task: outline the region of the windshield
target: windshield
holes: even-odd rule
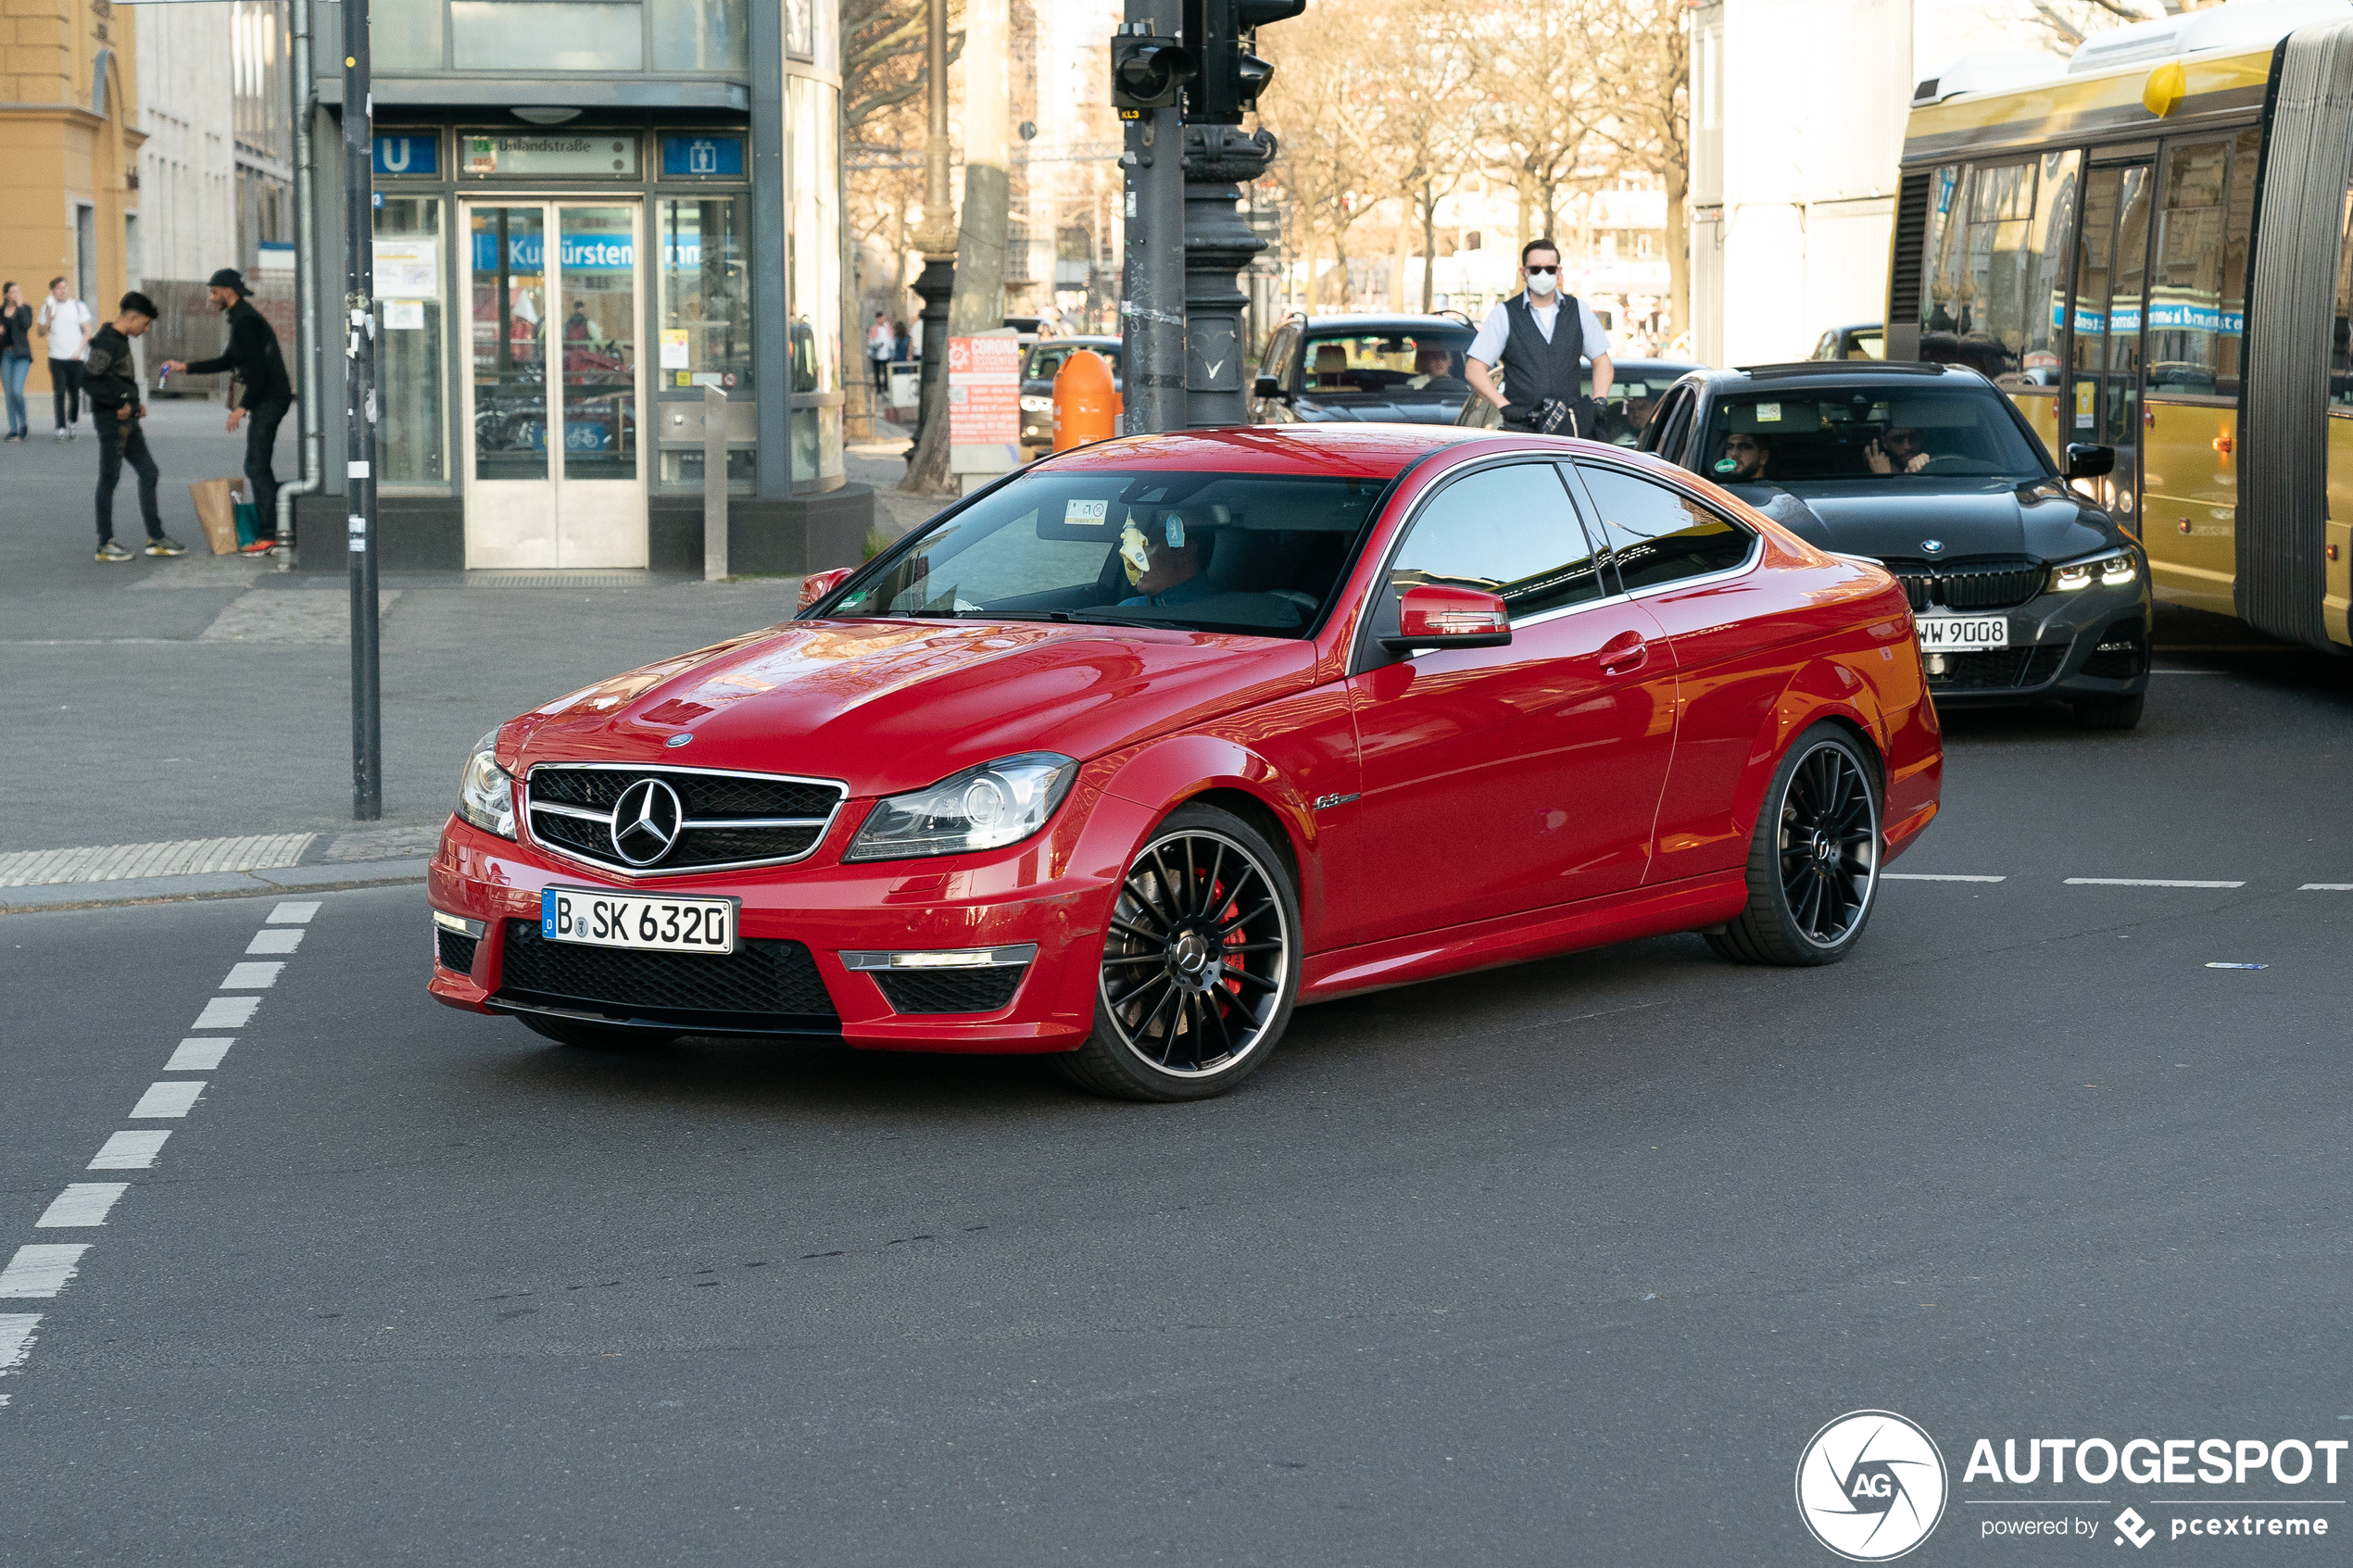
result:
[[[1420,394],[1433,397],[1466,395],[1470,388],[1464,378],[1465,358],[1474,338],[1470,329],[1315,334],[1305,340],[1302,391],[1319,394]]]
[[[1744,395],[1718,400],[1710,412],[1703,471],[1721,483],[1867,479],[1883,476],[1997,478],[2009,482],[2040,481],[2052,472],[1994,390],[1912,392],[1885,389]]]
[[[834,618],[928,617],[1096,621],[1301,637],[1315,624],[1389,481],[1184,471],[1057,473],[1049,470],[1017,480],[924,533],[825,613]]]
[[[1119,369],[1120,345],[1086,343],[1063,343],[1039,345],[1031,350],[1026,379],[1052,381],[1070,355],[1082,348],[1104,358],[1115,377]]]

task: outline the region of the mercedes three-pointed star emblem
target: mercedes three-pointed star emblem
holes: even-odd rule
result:
[[[616,802],[610,834],[616,855],[634,867],[649,867],[663,859],[676,842],[683,816],[682,805],[674,790],[661,780],[648,778],[628,785]]]

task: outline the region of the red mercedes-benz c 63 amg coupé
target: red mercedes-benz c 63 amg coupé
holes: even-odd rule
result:
[[[431,872],[435,997],[586,1047],[718,1034],[823,1035],[877,1049],[1052,1053],[1085,1087],[1137,1099],[1186,1100],[1228,1090],[1269,1057],[1295,1005],[1629,938],[1695,930],[1730,960],[1806,966],[1842,958],[1869,919],[1881,873],[1938,810],[1942,746],[1904,592],[1879,566],[1818,551],[1693,474],[1613,446],[1436,427],[1302,425],[1130,437],[1057,455],[963,501],[860,569],[812,578],[795,620],[604,681],[505,723],[478,743]]]

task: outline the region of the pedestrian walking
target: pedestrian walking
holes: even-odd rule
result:
[[[29,420],[24,391],[32,358],[34,318],[32,307],[24,301],[19,285],[12,280],[0,288],[0,384],[4,384],[8,429],[4,440],[21,443],[29,438]]]
[[[887,312],[876,311],[867,337],[867,348],[873,389],[879,395],[887,396],[888,386],[888,366],[894,356],[896,337]]]
[[[1610,340],[1592,309],[1574,297],[1560,295],[1560,254],[1550,239],[1537,239],[1522,247],[1522,292],[1493,306],[1469,348],[1466,374],[1474,391],[1501,411],[1506,429],[1591,435],[1599,401],[1606,396],[1614,379]],[[1592,395],[1589,400],[1580,390],[1580,358],[1591,359]],[[1491,370],[1504,369],[1506,392],[1496,389]],[[1555,325],[1564,320],[1576,324],[1576,330],[1561,332]]]
[[[295,397],[273,327],[250,302],[251,292],[236,270],[223,268],[210,275],[208,293],[213,304],[227,315],[231,329],[230,344],[220,358],[194,362],[167,361],[164,369],[170,373],[214,374],[232,371],[243,392],[229,412],[226,428],[232,433],[249,417],[245,470],[258,521],[258,538],[241,548],[245,554],[265,554],[273,548],[278,485],[273,468],[274,444],[282,422]],[[579,320],[585,324],[585,312],[576,307]]]
[[[98,562],[117,562],[132,559],[132,552],[113,538],[113,497],[123,462],[129,461],[138,475],[140,506],[147,537],[146,555],[168,558],[186,554],[185,547],[164,533],[157,503],[158,470],[146,445],[141,425],[145,410],[131,340],[144,334],[157,317],[157,307],[147,295],[135,291],[122,295],[117,318],[93,333],[86,346],[85,386],[100,446],[100,472],[95,496]]]
[[[77,440],[88,341],[94,318],[89,307],[72,295],[65,277],[55,278],[35,322],[38,332],[46,341],[56,422],[56,441]]]

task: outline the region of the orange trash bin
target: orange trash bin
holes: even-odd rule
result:
[[[1052,450],[1059,451],[1115,436],[1122,400],[1115,389],[1110,367],[1102,357],[1089,350],[1080,349],[1070,355],[1055,377],[1052,392],[1053,412]]]

